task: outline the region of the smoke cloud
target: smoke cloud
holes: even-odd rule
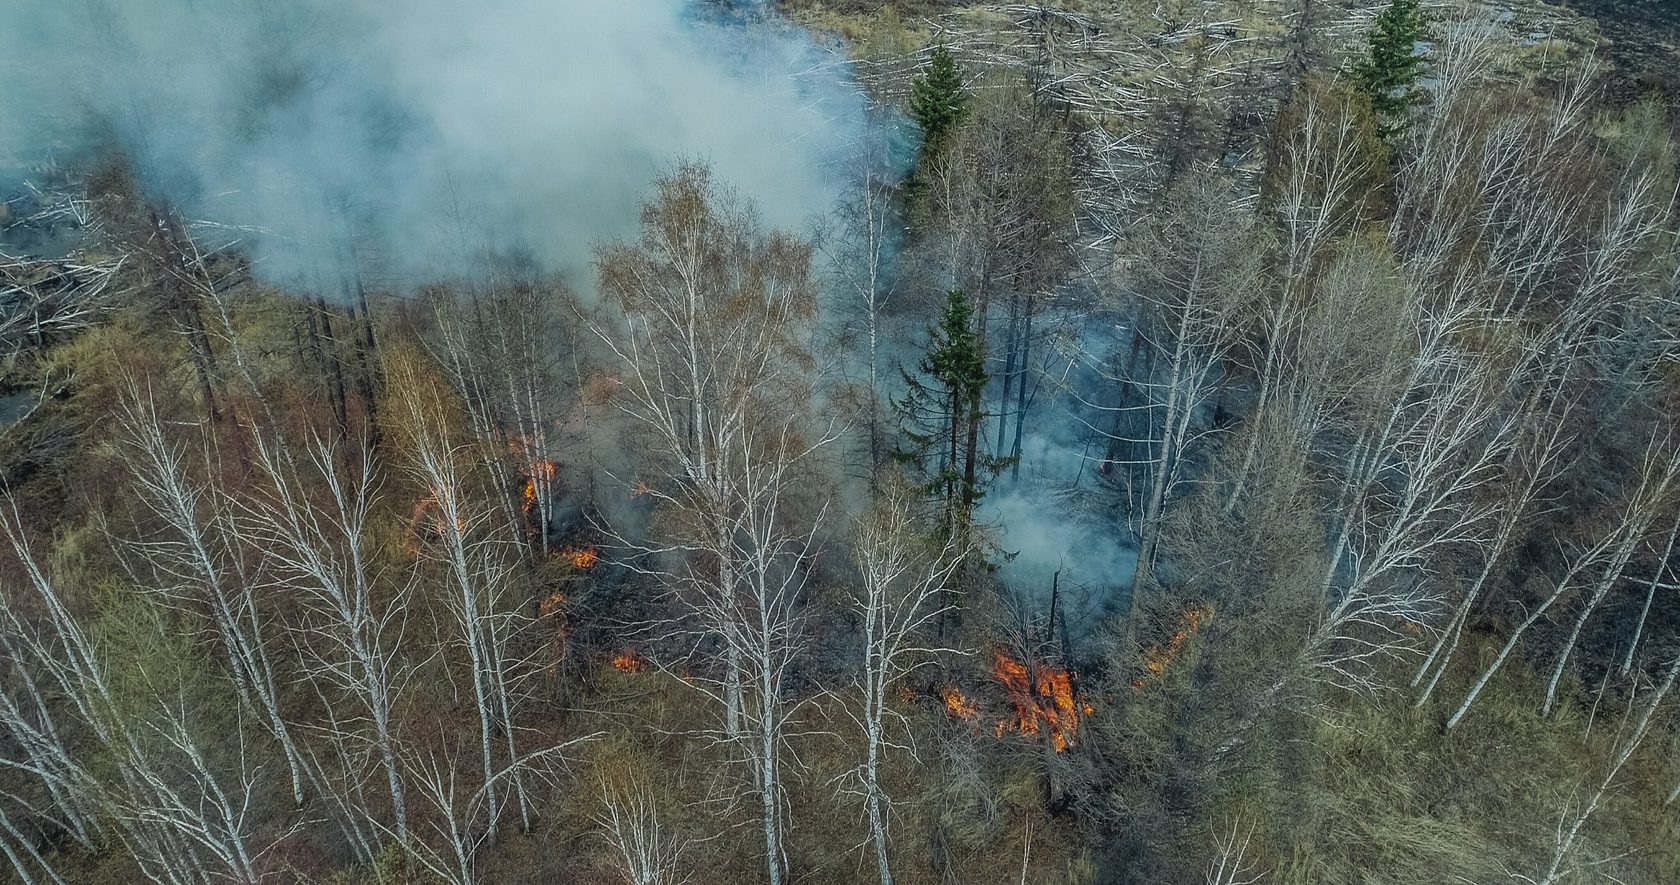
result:
[[[795,227],[833,202],[845,160],[871,130],[865,103],[841,57],[754,3],[700,3],[664,0],[22,0],[0,7],[0,171],[105,145],[123,150],[148,186],[194,219],[210,222],[242,242],[264,277],[281,284],[328,287],[350,265],[394,286],[469,275],[486,250],[529,254],[551,270],[585,271],[593,243],[632,232],[650,181],[679,157],[712,162],[718,176],[758,203],[767,223]]]

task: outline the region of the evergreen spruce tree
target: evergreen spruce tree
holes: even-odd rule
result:
[[[942,148],[949,135],[959,126],[966,116],[968,96],[961,73],[949,51],[941,44],[933,49],[928,71],[914,81],[910,104],[911,114],[921,128],[923,135],[922,151],[924,159]]]
[[[928,206],[926,197],[934,166],[944,154],[952,138],[967,116],[969,95],[964,86],[962,75],[953,57],[942,44],[933,49],[928,71],[913,82],[909,110],[923,133],[916,167],[905,182],[904,195],[907,213],[914,229],[919,229],[926,220]]]
[[[1353,64],[1352,75],[1360,90],[1368,96],[1377,120],[1379,134],[1387,141],[1391,141],[1404,132],[1408,123],[1408,115],[1418,96],[1416,85],[1422,73],[1424,59],[1415,53],[1415,44],[1423,37],[1426,23],[1418,0],[1392,0],[1390,6],[1378,15],[1369,37],[1366,55]]]
[[[986,482],[1008,463],[979,451],[979,423],[985,418],[981,397],[988,381],[981,341],[974,325],[974,309],[966,294],[959,289],[950,290],[938,323],[931,329],[928,348],[915,373],[903,372],[907,393],[893,403],[905,441],[894,452],[894,458],[918,475],[927,494],[941,502],[947,530],[954,532],[965,530],[974,505],[984,496]]]

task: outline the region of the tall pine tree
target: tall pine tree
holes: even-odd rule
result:
[[[906,182],[905,197],[908,214],[918,227],[925,218],[925,197],[933,170],[968,114],[969,94],[964,85],[962,75],[953,57],[942,44],[933,48],[929,69],[913,82],[908,109],[923,133],[916,168]]]
[[[1377,120],[1379,133],[1385,141],[1391,142],[1406,131],[1410,111],[1418,97],[1417,83],[1423,71],[1424,59],[1416,53],[1415,46],[1424,36],[1426,22],[1418,0],[1392,0],[1390,6],[1379,14],[1369,35],[1366,55],[1352,65],[1352,75],[1360,90],[1369,98]]]
[[[988,381],[982,344],[974,325],[974,308],[963,290],[951,289],[938,323],[931,329],[928,348],[915,373],[903,372],[907,392],[893,402],[905,441],[894,451],[894,458],[917,473],[927,493],[941,502],[946,528],[953,533],[965,532],[973,509],[985,493],[985,485],[1007,462],[981,452],[978,430],[985,416],[981,397]]]
[[[941,44],[933,48],[928,71],[913,82],[909,105],[911,114],[921,128],[923,135],[922,153],[924,159],[940,150],[949,136],[966,118],[968,93],[964,85],[962,75],[949,51]]]

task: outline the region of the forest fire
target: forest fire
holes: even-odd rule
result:
[[[445,518],[436,496],[429,495],[417,502],[405,527],[401,542],[404,550],[411,556],[418,556],[424,544],[441,538],[448,534],[449,523]],[[456,535],[465,535],[468,527],[464,516],[458,516],[455,520]]]
[[[649,661],[633,648],[626,648],[611,658],[611,665],[617,670],[628,673],[641,673],[647,671],[651,665]]]
[[[539,602],[539,614],[544,617],[550,616],[560,609],[567,601],[567,596],[561,592],[556,592],[544,596]]]
[[[1146,651],[1143,658],[1144,667],[1153,676],[1162,676],[1171,662],[1176,658],[1184,643],[1212,617],[1214,610],[1212,604],[1202,604],[1185,610],[1181,616],[1179,626],[1170,636],[1165,644],[1156,644]],[[1133,679],[1132,686],[1140,689],[1144,684],[1144,679]]]
[[[557,462],[544,458],[537,458],[529,465],[530,469],[524,477],[521,494],[523,512],[528,514],[537,504],[539,493],[539,479],[545,486],[552,487],[558,472]]]
[[[965,695],[961,690],[954,686],[949,686],[944,689],[942,695],[947,714],[954,718],[964,720],[972,720],[978,716],[978,703]]]
[[[1003,683],[1016,714],[995,724],[995,732],[1000,736],[1008,730],[1033,736],[1044,730],[1056,752],[1063,752],[1074,744],[1082,715],[1090,715],[1094,708],[1075,693],[1072,673],[1065,667],[1048,663],[1024,664],[1001,652],[995,657],[993,675]]]
[[[575,569],[585,570],[591,568],[599,562],[599,555],[594,547],[573,547],[567,546],[560,551],[560,555],[570,562]]]

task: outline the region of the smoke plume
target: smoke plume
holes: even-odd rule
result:
[[[795,226],[833,201],[841,161],[869,130],[866,107],[841,58],[754,3],[699,3],[669,0],[33,0],[0,5],[0,171],[106,146],[124,151],[152,192],[241,242],[266,278],[284,284],[327,287],[350,266],[396,285],[467,275],[486,251],[529,254],[550,270],[585,270],[592,243],[633,232],[638,205],[653,178],[680,157],[710,161],[720,177],[757,201],[769,223]]]

